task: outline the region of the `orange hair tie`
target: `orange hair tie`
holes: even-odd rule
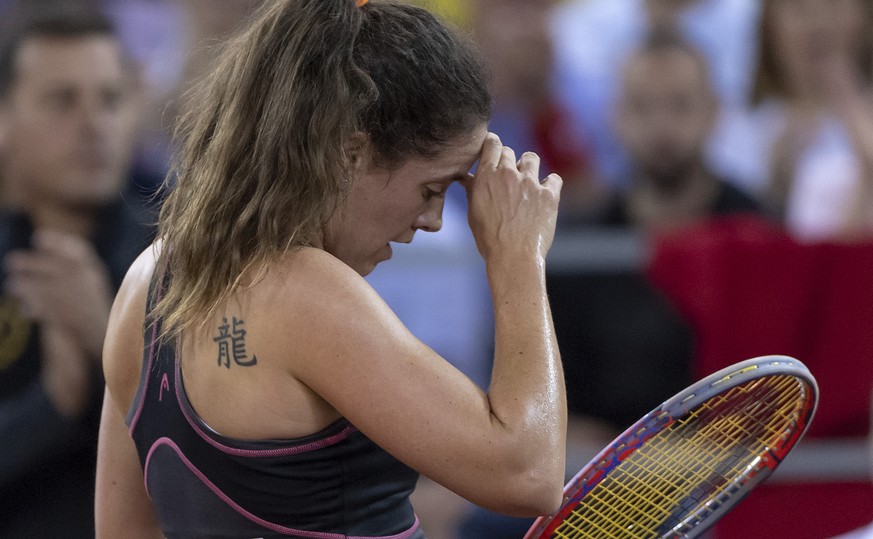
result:
[[[356,5],[357,7],[361,7],[368,3],[369,0],[356,0]]]

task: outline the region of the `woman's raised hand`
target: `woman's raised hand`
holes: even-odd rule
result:
[[[535,153],[525,152],[518,160],[513,149],[503,145],[497,135],[490,133],[485,138],[475,174],[470,176],[465,183],[469,206],[468,220],[479,251],[488,264],[500,259],[516,260],[520,257],[544,259],[553,241],[562,184],[562,179],[556,174],[550,174],[541,181],[539,176],[540,158]]]

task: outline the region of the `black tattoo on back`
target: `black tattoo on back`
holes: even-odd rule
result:
[[[232,316],[232,321],[229,325],[227,318],[223,318],[223,324],[218,327],[219,334],[212,339],[218,344],[218,356],[217,361],[219,367],[223,365],[229,369],[231,360],[238,365],[245,367],[252,366],[257,363],[257,357],[253,354],[249,360],[246,349],[245,337],[248,331],[242,328],[244,320]]]

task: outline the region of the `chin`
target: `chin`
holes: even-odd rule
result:
[[[390,260],[390,256],[386,258],[370,259],[365,261],[361,261],[356,264],[352,265],[352,267],[356,272],[365,277],[373,272],[378,266],[384,262]]]
[[[368,276],[376,268],[376,264],[370,264],[372,265],[354,267],[353,269],[359,274],[363,277]]]
[[[365,277],[374,271],[378,263],[370,259],[355,259],[353,260],[344,260],[345,263],[354,271],[363,277]]]

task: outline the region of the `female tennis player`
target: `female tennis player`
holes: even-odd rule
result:
[[[103,356],[107,387],[100,438],[96,511],[98,537],[424,537],[408,498],[420,472],[479,505],[512,515],[546,515],[559,507],[563,482],[566,415],[562,371],[544,284],[544,260],[552,241],[561,186],[558,175],[539,179],[539,157],[529,152],[518,157],[485,129],[491,108],[482,66],[466,44],[426,11],[392,0],[276,0],[267,2],[240,37],[229,43],[212,73],[188,101],[193,109],[182,119],[176,184],[161,211],[158,242],[140,256],[128,273],[113,308]],[[390,242],[409,243],[417,231],[439,231],[445,189],[457,180],[467,187],[470,226],[485,262],[495,307],[496,329],[492,383],[487,394],[411,334],[361,277],[391,256]]]

